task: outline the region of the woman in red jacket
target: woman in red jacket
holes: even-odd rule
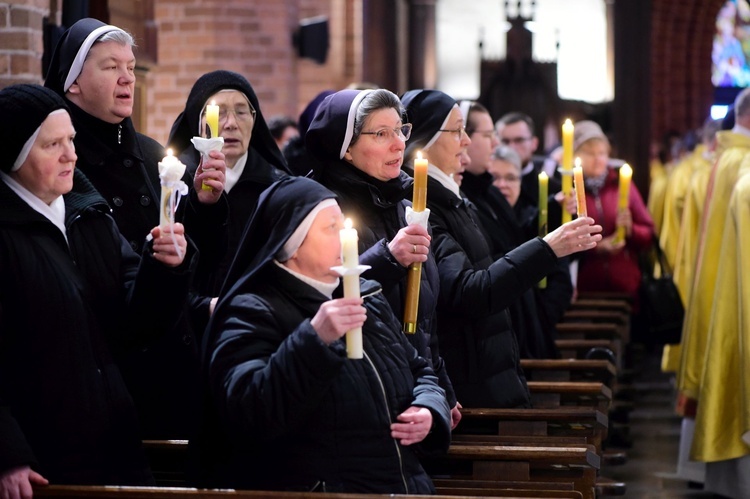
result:
[[[627,209],[618,210],[619,170],[609,166],[610,143],[597,123],[591,121],[581,121],[575,124],[574,139],[575,156],[580,158],[583,171],[588,215],[603,227],[603,238],[593,250],[581,254],[578,272],[577,288],[579,292],[602,291],[623,292],[629,294],[636,311],[638,303],[638,290],[641,280],[638,254],[649,249],[654,233],[653,221],[636,186],[631,184]],[[616,230],[619,225],[625,227],[625,241],[615,242]]]

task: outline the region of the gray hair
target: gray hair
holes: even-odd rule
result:
[[[741,91],[737,96],[734,103],[735,115],[737,117],[741,117],[750,116],[750,87]]]
[[[515,150],[508,146],[500,145],[495,148],[492,153],[491,160],[500,160],[505,161],[515,166],[518,171],[521,172],[521,158]]]
[[[96,42],[107,42],[112,41],[118,43],[122,45],[127,45],[131,47],[136,47],[135,40],[131,34],[121,29],[110,31],[97,38]]]
[[[377,89],[370,92],[363,98],[356,111],[352,138],[350,146],[355,144],[360,137],[365,122],[372,113],[379,110],[391,108],[397,111],[402,118],[405,114],[405,110],[398,96],[392,92],[386,89]]]

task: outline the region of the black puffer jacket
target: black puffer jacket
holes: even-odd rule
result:
[[[82,174],[76,170],[73,190],[65,195],[67,242],[59,229],[23,201],[0,179],[0,475],[11,468],[30,464],[53,483],[88,484],[147,484],[152,481],[142,450],[135,408],[113,357],[173,327],[186,299],[196,250],[190,246],[185,262],[175,270],[164,266],[146,253],[141,260],[120,234],[104,200]]]
[[[318,338],[309,321],[328,298],[273,263],[217,311],[209,330],[207,355],[209,383],[218,424],[207,424],[206,444],[214,447],[215,455],[202,457],[214,467],[211,485],[226,487],[359,492],[432,494],[432,483],[420,465],[415,448],[427,453],[446,451],[450,438],[450,416],[444,393],[429,366],[399,332],[399,324],[374,281],[360,281],[368,318],[363,328],[364,360],[347,360],[343,339],[328,346]],[[433,415],[433,430],[422,443],[405,448],[390,436],[390,426],[396,416],[412,405],[429,408]]]
[[[379,181],[343,161],[329,161],[315,169],[315,179],[338,195],[338,200],[344,215],[356,219],[359,238],[360,263],[373,267],[362,276],[379,281],[383,287],[384,293],[397,318],[403,318],[406,289],[407,269],[397,262],[388,249],[387,244],[405,224],[405,209],[412,204],[404,198],[411,194],[413,179],[403,172],[399,177],[387,182]],[[456,399],[446,367],[439,351],[437,336],[437,313],[436,309],[439,291],[439,275],[432,253],[422,266],[417,333],[405,335],[420,354],[430,360],[443,388],[446,392],[450,407],[456,406]]]
[[[507,309],[509,305],[553,268],[557,259],[547,244],[538,238],[528,242],[495,261],[474,208],[466,199],[460,199],[436,180],[428,177],[428,205],[433,233],[432,245],[440,276],[440,297],[438,311],[438,330],[441,349],[451,372],[451,378],[458,400],[466,407],[529,407],[530,399],[525,378],[519,364],[519,348]]]

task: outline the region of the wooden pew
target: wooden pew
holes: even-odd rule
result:
[[[597,471],[600,465],[600,460],[593,445],[587,444],[561,444],[557,446],[543,446],[518,444],[512,445],[457,444],[452,444],[446,456],[425,460],[425,466],[432,477],[445,479],[475,480],[501,483],[508,480],[524,482],[572,482],[575,490],[580,491],[584,498],[593,499],[596,482]]]
[[[612,401],[612,390],[601,382],[567,381],[527,381],[533,406],[540,408],[552,408],[567,405],[576,405],[593,406],[606,414]]]
[[[613,389],[616,381],[617,373],[614,364],[606,360],[568,359],[521,359],[521,365],[528,381],[598,381]]]
[[[622,312],[628,314],[632,314],[632,306],[628,301],[623,299],[601,298],[579,298],[571,303],[570,308],[572,310],[582,309],[605,310],[612,310]]]
[[[513,436],[568,436],[584,438],[588,444],[593,444],[598,454],[601,454],[601,444],[607,433],[608,421],[606,414],[593,407],[579,406],[565,406],[554,408],[509,409],[497,408],[462,408],[462,420],[454,432],[454,435],[467,434],[475,434]]]
[[[51,485],[34,487],[34,497],[41,499],[55,498],[60,499],[375,499],[379,498],[402,499],[409,499],[415,496],[398,494],[365,494],[343,493],[301,492],[271,491],[259,491],[224,489],[201,489],[178,487],[133,487],[99,486]],[[504,491],[500,489],[490,489],[491,494],[476,493],[471,496],[463,495],[443,495],[444,499],[467,499],[480,495],[484,497],[534,497],[538,498],[555,497],[581,497],[565,491],[537,491],[529,490],[521,491],[510,489]]]

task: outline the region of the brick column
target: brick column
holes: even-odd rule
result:
[[[43,18],[50,15],[49,0],[18,0],[7,2],[0,2],[0,88],[16,83],[42,83],[43,27]]]

